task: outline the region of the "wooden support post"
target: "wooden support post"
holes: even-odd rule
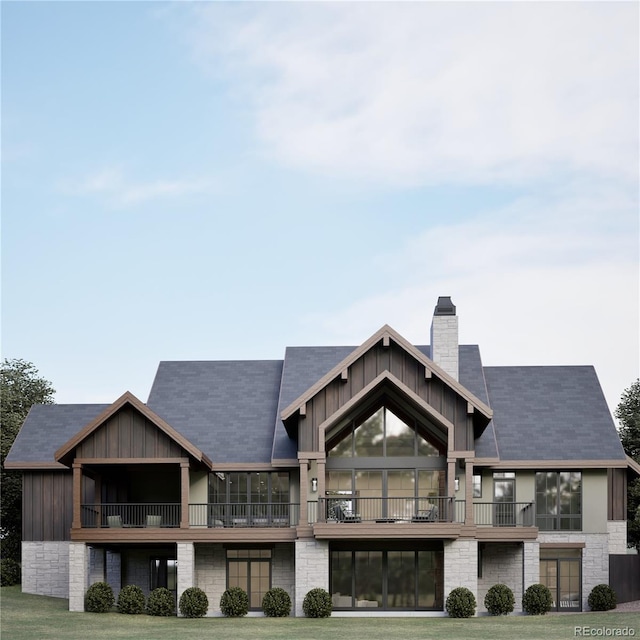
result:
[[[181,507],[180,528],[189,528],[189,460],[180,462],[181,472]]]

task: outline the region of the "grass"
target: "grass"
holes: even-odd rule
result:
[[[297,618],[245,618],[237,619],[215,618],[192,619],[123,615],[116,612],[107,614],[69,613],[67,600],[22,594],[19,587],[3,587],[0,594],[1,640],[174,640],[183,637],[193,640],[231,639],[236,640],[360,640],[391,640],[395,639],[428,640],[557,640],[575,638],[575,627],[588,627],[593,630],[633,628],[636,637],[640,637],[640,613],[594,613],[535,616],[482,617],[460,620],[445,618],[331,618],[320,620]],[[596,637],[616,637],[601,631]]]

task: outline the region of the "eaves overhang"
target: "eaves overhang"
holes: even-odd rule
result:
[[[55,452],[55,458],[56,462],[68,467],[72,461],[73,452],[77,446],[119,411],[128,405],[135,409],[177,444],[194,459],[210,469],[212,468],[212,462],[207,456],[133,394],[127,391]]]
[[[403,349],[425,367],[425,377],[436,376],[459,395],[467,401],[470,411],[480,420],[483,428],[488,424],[493,415],[492,409],[478,398],[388,325],[384,325],[364,343],[339,363],[313,385],[286,407],[281,413],[280,417],[287,427],[287,431],[292,435],[289,425],[290,419],[297,413],[304,412],[306,403],[313,398],[316,394],[339,376],[343,376],[351,365],[373,347],[381,342],[387,347],[391,340]]]

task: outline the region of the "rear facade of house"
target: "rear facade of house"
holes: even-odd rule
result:
[[[331,595],[335,615],[442,615],[447,594],[456,586],[468,587],[476,596],[480,612],[489,586],[503,582],[513,590],[518,611],[524,589],[536,582],[549,586],[555,611],[586,611],[588,594],[596,584],[609,582],[610,557],[626,554],[626,483],[640,468],[625,455],[592,366],[484,367],[477,345],[458,345],[458,316],[450,298],[441,297],[434,311],[429,346],[413,345],[386,325],[358,347],[288,347],[282,360],[161,362],[146,405],[128,392],[111,404],[33,406],[7,459],[6,467],[23,470],[23,592],[68,598],[70,611],[82,611],[88,585],[106,580],[117,594],[125,584],[138,584],[147,594],[159,585],[179,596],[187,587],[198,586],[208,595],[211,615],[218,615],[220,596],[228,587],[241,586],[249,595],[251,609],[260,611],[263,594],[271,587],[283,587],[292,597],[295,615],[302,615],[302,599],[311,588],[324,587]]]

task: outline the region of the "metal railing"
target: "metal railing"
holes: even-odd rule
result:
[[[317,517],[316,522],[345,522],[349,523],[366,522],[391,523],[395,522],[434,523],[452,522],[463,523],[465,519],[465,501],[457,501],[452,497],[435,496],[425,497],[362,497],[354,495],[342,495],[319,498],[317,505]],[[309,507],[309,516],[311,521],[312,509]]]
[[[249,527],[256,528],[265,527],[269,528],[297,526],[300,512],[299,503],[259,503],[255,504],[239,503],[202,503],[202,504],[189,504],[189,521],[191,526],[203,526],[215,528],[222,527]]]
[[[104,528],[141,527],[179,527],[181,507],[180,503],[102,503],[98,504],[81,504],[81,527],[86,528]]]
[[[506,527],[530,527],[535,526],[535,508],[533,502],[493,502],[489,503],[474,503],[474,521],[476,525],[481,526]]]

